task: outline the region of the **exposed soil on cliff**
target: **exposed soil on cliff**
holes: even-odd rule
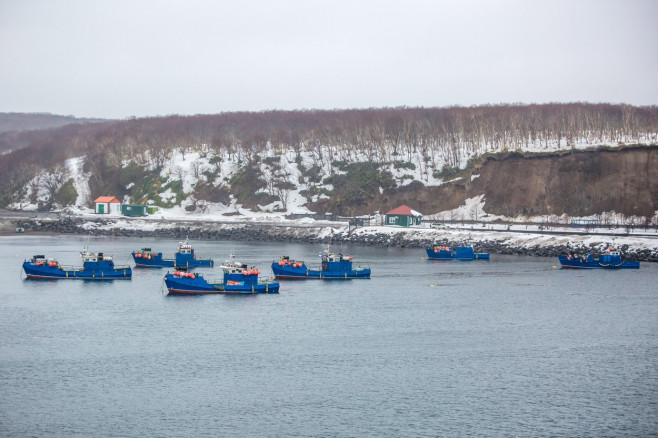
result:
[[[468,187],[468,197],[484,193],[486,197],[486,212],[514,216],[520,214],[536,215],[565,213],[575,216],[584,216],[613,210],[626,215],[652,216],[658,208],[658,147],[643,147],[618,150],[583,151],[560,155],[536,156],[524,156],[516,155],[498,160],[490,159],[477,171],[479,175]]]
[[[377,210],[385,212],[403,203],[425,214],[454,209],[463,204],[465,199],[485,194],[485,211],[492,214],[512,216],[522,215],[567,214],[573,216],[583,216],[612,211],[625,214],[652,217],[658,209],[658,146],[589,151],[572,151],[548,154],[529,154],[511,153],[481,158],[472,169],[462,172],[460,180],[437,187],[425,187],[415,184],[375,195],[370,201],[356,205],[327,202],[315,205],[319,211],[328,211],[342,215],[369,214]]]

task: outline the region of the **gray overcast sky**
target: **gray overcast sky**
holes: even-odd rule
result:
[[[177,114],[191,114],[280,109],[322,109],[415,106],[435,107],[507,103],[598,102],[658,105],[658,0],[463,0],[438,1],[335,0],[209,1],[191,0],[0,0],[0,112],[47,112],[84,117],[120,118]]]

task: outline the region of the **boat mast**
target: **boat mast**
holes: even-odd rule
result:
[[[91,230],[87,236],[87,240],[84,247],[83,251],[81,252],[81,256],[84,256],[88,254],[88,248],[90,237],[92,233]]]

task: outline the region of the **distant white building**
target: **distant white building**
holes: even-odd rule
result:
[[[115,197],[109,196],[101,196],[94,201],[95,205],[95,213],[100,214],[121,214],[121,201]]]

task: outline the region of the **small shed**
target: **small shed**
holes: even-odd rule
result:
[[[95,205],[95,213],[102,214],[119,213],[121,201],[115,197],[109,196],[101,196],[94,201]]]
[[[121,204],[121,213],[125,216],[147,216],[149,213],[149,206],[145,205],[127,204]]]
[[[400,226],[408,227],[421,224],[422,214],[416,211],[405,205],[402,205],[386,213],[385,218],[385,225]]]

